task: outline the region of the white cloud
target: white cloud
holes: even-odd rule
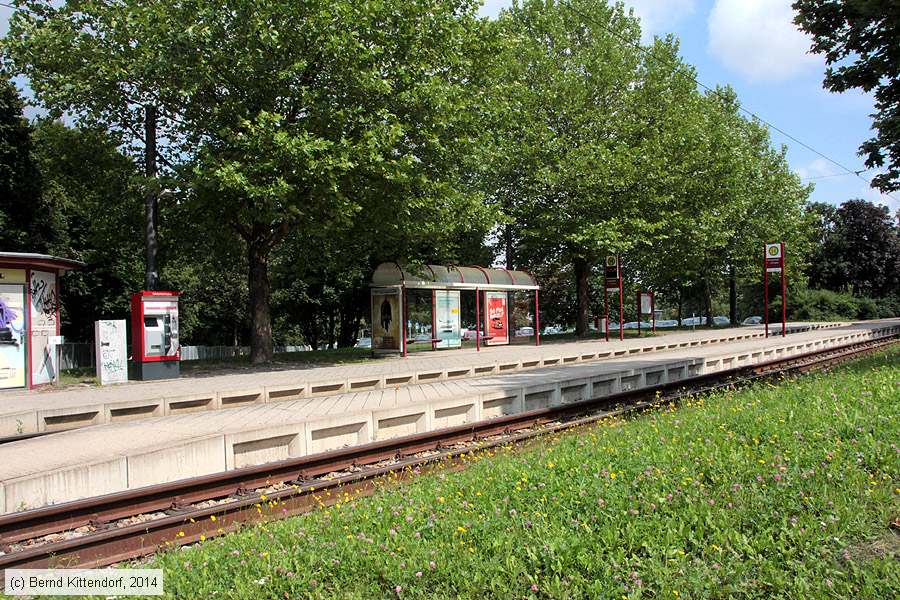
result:
[[[626,7],[633,7],[635,16],[641,19],[642,39],[644,43],[651,41],[654,35],[663,35],[673,31],[674,25],[693,13],[696,5],[696,0],[624,0]]]
[[[812,70],[823,68],[824,62],[821,57],[808,54],[810,39],[793,24],[794,12],[791,7],[791,0],[716,0],[708,19],[709,35],[709,51],[726,66],[755,82],[767,81],[771,82],[782,81]]]
[[[817,158],[807,165],[797,168],[796,171],[799,177],[804,180],[812,178],[816,179],[821,178],[828,178],[833,175],[840,175],[844,173],[823,158]]]

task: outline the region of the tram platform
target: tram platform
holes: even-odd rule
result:
[[[419,371],[399,370],[378,374],[379,387],[354,391],[348,374],[342,388],[330,394],[302,396],[280,401],[256,402],[210,411],[175,413],[136,420],[106,423],[0,445],[0,511],[9,512],[324,451],[420,432],[641,388],[900,333],[900,319],[858,323],[826,328],[797,327],[791,336],[765,338],[748,329],[630,340],[624,344],[581,342],[533,349],[509,363],[510,355],[486,353],[460,365],[432,364],[434,378],[417,379]],[[386,380],[398,373],[412,373],[406,385],[390,385]],[[469,377],[447,378],[448,372],[466,367]],[[491,371],[480,376],[472,376],[479,366]],[[502,370],[500,364],[515,364],[515,369]],[[539,361],[539,365],[524,367],[526,361]]]
[[[236,374],[189,376],[164,381],[136,382],[110,386],[76,386],[58,390],[48,389],[0,393],[0,437],[215,410],[253,404],[295,400],[462,379],[556,365],[577,363],[700,345],[729,343],[764,337],[761,326],[684,332],[660,332],[655,336],[606,342],[601,340],[553,342],[538,346],[487,346],[478,351],[463,349],[416,353],[404,358],[391,356],[358,363],[330,366],[316,366]],[[792,333],[815,328],[839,327],[842,323],[792,323],[787,330]]]

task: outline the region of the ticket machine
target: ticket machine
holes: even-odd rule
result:
[[[131,329],[132,345],[131,368],[131,378],[141,380],[153,380],[173,378],[180,376],[180,354],[178,304],[180,292],[162,291],[142,291],[132,295],[131,308],[132,325]]]

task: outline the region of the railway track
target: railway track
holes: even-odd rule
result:
[[[898,335],[725,371],[671,383],[460,426],[272,463],[136,489],[0,516],[0,583],[6,568],[100,567],[145,556],[170,546],[188,544],[236,530],[246,524],[304,513],[338,498],[336,490],[362,496],[371,493],[388,478],[402,480],[438,465],[457,465],[472,451],[525,443],[539,436],[586,426],[604,418],[642,410],[659,403],[676,402],[685,397],[740,386],[763,378],[826,368],[896,343]]]

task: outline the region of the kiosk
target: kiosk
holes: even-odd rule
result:
[[[132,295],[131,306],[131,332],[132,340],[131,373],[130,378],[140,380],[155,380],[173,378],[180,376],[180,353],[178,304],[180,292],[164,291],[142,291]]]
[[[36,253],[0,252],[0,390],[20,388],[30,389],[54,383],[59,377],[58,347],[63,342],[60,333],[60,279],[64,272],[86,266],[83,262]]]

